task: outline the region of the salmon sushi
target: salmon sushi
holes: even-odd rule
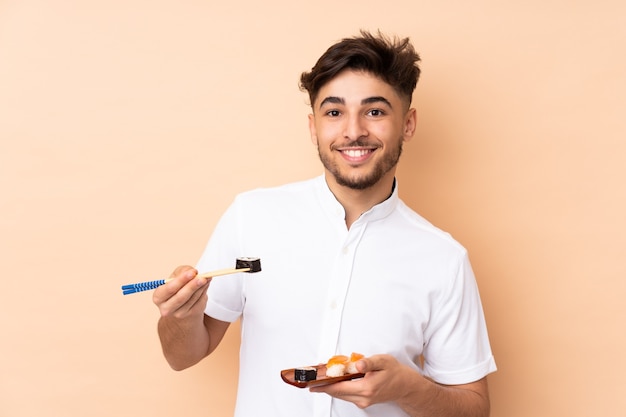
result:
[[[335,355],[329,359],[326,365],[326,377],[335,377],[342,376],[346,374],[354,374],[359,372],[356,368],[356,362],[364,357],[364,355],[357,353],[353,352],[349,357],[345,355]]]
[[[359,372],[356,367],[356,362],[364,357],[364,355],[357,353],[353,352],[350,357],[349,360],[346,365],[346,369],[345,372],[349,374],[354,374]]]
[[[326,377],[333,377],[344,376],[346,369],[346,365],[349,360],[348,356],[342,355],[335,355],[329,359],[326,365]]]

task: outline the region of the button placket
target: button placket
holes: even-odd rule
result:
[[[348,233],[344,242],[340,249],[333,266],[331,273],[329,288],[325,303],[325,308],[322,326],[322,332],[318,349],[320,361],[327,360],[329,356],[335,353],[336,348],[339,338],[343,313],[344,304],[349,287],[352,274],[352,270],[357,247],[365,229],[365,224],[353,226]]]

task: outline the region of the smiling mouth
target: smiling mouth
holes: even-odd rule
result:
[[[372,156],[376,150],[376,148],[364,148],[360,147],[358,148],[354,148],[336,149],[341,155],[344,160],[353,166],[360,165],[367,162]]]
[[[371,149],[344,149],[346,150],[341,150],[340,152],[350,158],[361,158],[373,152],[373,150]]]

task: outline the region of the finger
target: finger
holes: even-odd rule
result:
[[[362,373],[372,372],[377,371],[383,370],[390,366],[389,359],[389,355],[375,355],[368,357],[358,360],[355,365],[358,371]]]
[[[360,389],[358,386],[357,381],[342,381],[340,382],[324,385],[313,386],[309,388],[310,392],[322,392],[335,397],[351,395],[352,394]]]
[[[361,373],[364,373],[371,372],[376,369],[373,365],[373,362],[369,359],[365,358],[358,360],[355,364],[356,369]]]
[[[206,292],[206,288],[208,288],[208,283],[206,283],[204,287],[196,288],[195,281],[192,281],[172,296],[158,305],[162,317],[173,317],[182,319],[188,316],[195,306]]]
[[[309,389],[311,392],[324,393],[332,397],[353,403],[362,408],[372,403],[370,400],[364,393],[364,387],[362,381],[345,381],[342,382],[321,386],[312,387]]]
[[[188,277],[197,275],[197,270],[194,268],[188,265],[181,265],[176,268],[172,273],[169,278],[174,280],[179,279],[182,277]]]
[[[195,289],[189,299],[181,308],[190,311],[199,308],[204,311],[206,304],[208,298],[207,294],[207,290],[210,284],[211,279],[204,278],[200,278],[191,282],[186,286],[190,286]]]
[[[179,289],[168,299],[181,306],[195,303],[202,295],[206,293],[209,284],[211,280],[206,278],[198,278],[185,276],[180,280],[179,284],[175,287]],[[180,284],[184,284],[181,287]]]
[[[178,266],[172,273],[166,283],[155,290],[153,298],[156,304],[165,301],[175,294],[186,284],[197,275],[197,271],[193,267],[187,266]]]
[[[194,268],[187,266],[182,266],[177,268],[171,275],[169,281],[155,290],[153,294],[153,302],[159,307],[162,315],[168,315],[188,302],[193,295],[195,289],[202,286],[192,282],[198,273]]]

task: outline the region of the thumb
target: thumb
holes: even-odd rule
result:
[[[356,369],[361,373],[365,373],[370,372],[377,370],[375,357],[368,357],[370,358],[365,358],[358,360],[355,364]]]
[[[374,355],[369,357],[364,358],[357,361],[355,365],[357,369],[360,373],[364,373],[383,370],[388,366],[388,355]]]

